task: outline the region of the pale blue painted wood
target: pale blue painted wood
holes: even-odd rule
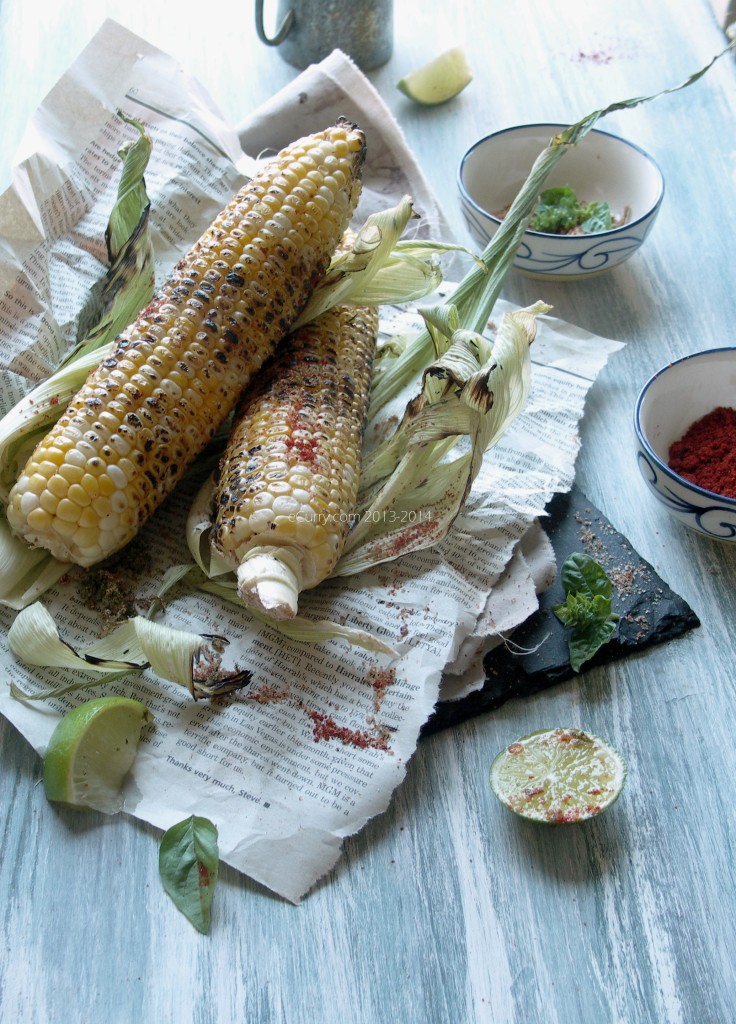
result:
[[[701,616],[704,625],[679,641],[569,683],[423,742],[388,812],[347,843],[339,867],[296,909],[225,868],[209,938],[198,936],[178,915],[158,885],[156,830],[127,819],[84,818],[48,807],[42,793],[39,760],[11,726],[0,724],[0,1018],[25,1024],[168,1021],[184,1024],[405,1024],[484,1023],[721,1024],[734,1019],[734,836],[731,785],[736,773],[733,626],[736,552],[678,528],[646,494],[634,466],[630,419],[638,389],[670,357],[733,341],[734,121],[736,74],[726,60],[694,89],[609,119],[605,126],[643,144],[660,160],[668,189],[660,219],[641,254],[607,277],[562,286],[511,278],[505,295],[524,304],[543,296],[561,318],[627,342],[590,394],[577,480],[590,497]],[[396,6],[395,56],[371,77],[394,111],[460,238],[466,239],[455,195],[455,168],[465,148],[486,132],[521,121],[573,120],[598,105],[681,81],[720,48],[724,38],[706,0],[682,4],[640,0],[429,4],[406,0]],[[0,8],[0,179],[8,181],[11,156],[29,114],[108,14],[179,58],[207,86],[233,122],[291,78],[293,70],[257,41],[247,3],[153,8],[141,1],[64,4],[40,13],[19,0],[4,0]],[[490,760],[507,742],[536,726],[581,724],[616,742],[631,766],[625,797],[602,819],[576,830],[539,830],[517,821],[495,802],[486,784]],[[466,46],[476,81],[455,103],[433,111],[414,107],[393,88],[401,74],[455,42]]]

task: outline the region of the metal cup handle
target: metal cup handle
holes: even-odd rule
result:
[[[277,46],[285,40],[292,27],[294,20],[294,10],[290,8],[287,13],[277,31],[273,37],[268,37],[265,31],[263,20],[263,16],[264,0],[256,0],[256,9],[255,13],[256,21],[256,28],[258,36],[262,42],[270,46]]]

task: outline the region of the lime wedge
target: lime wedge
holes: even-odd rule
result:
[[[619,754],[603,740],[577,729],[556,729],[536,731],[514,742],[494,759],[491,768],[490,781],[494,793],[511,810],[529,820],[552,824],[574,823],[589,819],[609,807],[619,796],[626,778],[626,766]]]
[[[469,84],[473,77],[462,48],[454,48],[446,51],[422,67],[411,72],[397,83],[397,88],[417,103],[425,105],[435,105],[443,103],[457,95]]]
[[[64,716],[52,734],[44,761],[43,778],[47,799],[80,808],[92,808],[111,815],[122,808],[122,783],[134,760],[143,725],[153,718],[146,706],[137,700],[113,696],[107,696],[85,702]]]

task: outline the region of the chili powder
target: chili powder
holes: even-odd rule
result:
[[[736,499],[736,409],[720,406],[693,423],[680,440],[670,447],[668,465],[676,473],[700,487],[718,494]]]

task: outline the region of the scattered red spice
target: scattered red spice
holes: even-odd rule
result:
[[[634,637],[638,640],[643,639],[647,634],[650,628],[649,621],[644,614],[634,615],[631,611],[623,615],[623,618],[626,622],[639,627]]]
[[[608,64],[613,60],[613,56],[609,53],[599,50],[588,52],[581,50],[579,50],[576,55],[576,59],[578,62],[587,61],[600,65]]]
[[[388,741],[389,735],[388,730],[380,727],[376,722],[371,730],[360,730],[342,726],[330,715],[308,706],[302,701],[295,698],[289,691],[269,685],[265,685],[248,693],[247,698],[261,704],[277,703],[285,701],[290,702],[307,716],[312,724],[314,742],[326,741],[334,739],[351,746],[361,749],[373,748],[386,751],[390,750]]]
[[[308,465],[315,465],[315,460],[322,450],[318,437],[307,436],[305,429],[305,415],[309,417],[309,411],[301,399],[287,395],[288,401],[292,403],[286,418],[286,427],[289,435],[284,439],[284,448],[295,456],[297,460]]]
[[[294,452],[300,461],[309,465],[314,464],[316,456],[319,454],[319,443],[317,439],[313,438],[297,438],[291,437],[286,440],[285,445],[288,451]]]
[[[388,538],[382,545],[377,545],[376,550],[384,557],[395,558],[404,553],[407,548],[412,549],[415,543],[425,543],[432,534],[437,532],[438,523],[430,519],[413,525]]]
[[[681,438],[669,448],[668,465],[675,472],[696,485],[714,493],[736,499],[736,408],[719,406],[693,423]]]
[[[268,704],[291,699],[291,694],[288,690],[278,689],[277,687],[266,684],[260,687],[256,690],[249,691],[246,699],[262,704]]]
[[[563,811],[551,812],[547,815],[546,820],[553,824],[560,824],[573,823],[593,816],[601,812],[602,808],[599,804],[585,806]]]
[[[396,673],[395,669],[389,667],[381,669],[374,667],[369,670],[368,678],[373,688],[373,705],[375,712],[379,711],[384,699],[386,691],[396,680]]]
[[[301,709],[306,713],[312,722],[313,728],[313,737],[315,742],[334,739],[340,740],[344,745],[349,745],[361,749],[370,748],[384,750],[389,750],[387,734],[380,732],[375,732],[364,730],[354,730],[338,724],[333,717],[300,704]]]

